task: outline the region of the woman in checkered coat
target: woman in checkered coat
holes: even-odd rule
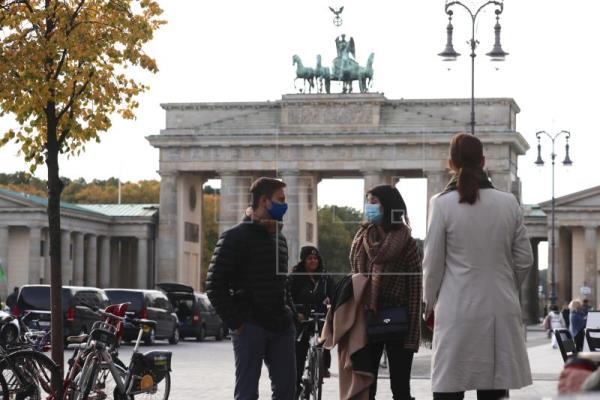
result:
[[[422,278],[421,255],[416,240],[411,237],[411,230],[408,221],[406,205],[400,193],[395,187],[388,185],[382,185],[372,188],[367,194],[365,208],[365,221],[356,233],[351,249],[350,260],[353,273],[370,273],[370,286],[364,300],[366,308],[372,312],[386,308],[407,307],[409,317],[409,331],[381,341],[369,337],[369,346],[372,362],[372,368],[375,378],[369,392],[369,398],[374,400],[377,387],[377,375],[384,346],[387,352],[391,387],[394,399],[411,399],[410,388],[410,378],[413,356],[419,349],[420,335],[420,312],[422,296]]]

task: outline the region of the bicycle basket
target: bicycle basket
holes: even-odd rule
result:
[[[101,321],[96,321],[94,324],[90,333],[88,340],[93,340],[97,342],[105,344],[107,346],[111,346],[117,343],[116,332],[116,328],[111,325]]]
[[[163,380],[167,373],[171,371],[171,361],[172,353],[168,351],[152,351],[145,353],[134,353],[132,356],[132,363],[133,387],[133,391],[144,391],[150,389],[147,382],[150,381],[152,385],[156,385]],[[147,376],[152,377],[151,381]]]

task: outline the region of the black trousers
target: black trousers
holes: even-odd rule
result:
[[[477,390],[477,400],[500,400],[509,397],[509,390]],[[464,399],[465,392],[443,392],[445,393],[437,392],[433,392],[433,400],[460,400]]]
[[[575,335],[574,340],[576,347],[578,352],[583,351],[584,340],[585,336],[585,329],[582,329]]]
[[[370,342],[369,345],[371,351],[372,365],[372,370],[375,375],[375,379],[370,388],[369,397],[371,400],[375,399],[377,388],[377,379],[380,361],[385,347],[387,357],[391,388],[394,400],[411,400],[410,382],[412,363],[414,355],[414,351],[404,349],[402,340],[391,340],[382,342]]]

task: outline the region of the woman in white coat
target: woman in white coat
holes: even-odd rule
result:
[[[477,390],[478,399],[494,400],[508,397],[508,389],[517,389],[531,384],[531,375],[526,348],[518,292],[533,262],[532,251],[523,222],[522,211],[514,195],[494,189],[483,169],[485,161],[481,142],[475,136],[458,133],[451,141],[449,167],[455,173],[445,191],[431,199],[423,265],[424,285],[425,319],[434,316],[432,375],[433,400],[462,399],[466,390]]]

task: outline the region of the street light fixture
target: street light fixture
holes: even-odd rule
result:
[[[552,170],[552,189],[551,212],[551,240],[550,244],[551,252],[551,288],[550,299],[551,305],[555,305],[557,298],[556,288],[555,255],[555,251],[556,247],[555,242],[555,160],[557,155],[555,151],[555,143],[557,138],[565,134],[565,158],[562,163],[567,167],[572,166],[573,163],[570,157],[569,150],[570,150],[569,141],[571,135],[569,131],[563,130],[553,135],[541,130],[535,134],[538,141],[537,150],[538,148],[538,155],[535,164],[540,167],[544,167],[544,162],[541,156],[541,139],[543,135],[550,139],[552,146],[551,160]]]
[[[496,17],[496,23],[494,27],[495,35],[495,43],[492,51],[486,54],[490,57],[492,61],[504,61],[507,54],[502,48],[500,39],[501,27],[499,21],[499,17],[503,10],[503,0],[493,0],[487,1],[474,11],[469,7],[460,1],[446,0],[445,11],[449,18],[449,22],[447,28],[447,42],[444,51],[438,54],[445,61],[455,61],[460,54],[455,51],[452,42],[453,29],[452,20],[453,12],[451,9],[454,5],[463,7],[470,14],[472,25],[472,34],[469,42],[471,49],[471,119],[470,123],[471,127],[471,134],[475,136],[475,99],[474,90],[475,80],[474,76],[476,52],[475,51],[479,42],[475,38],[475,26],[476,20],[479,14],[486,6],[491,5],[498,7],[495,11]]]

